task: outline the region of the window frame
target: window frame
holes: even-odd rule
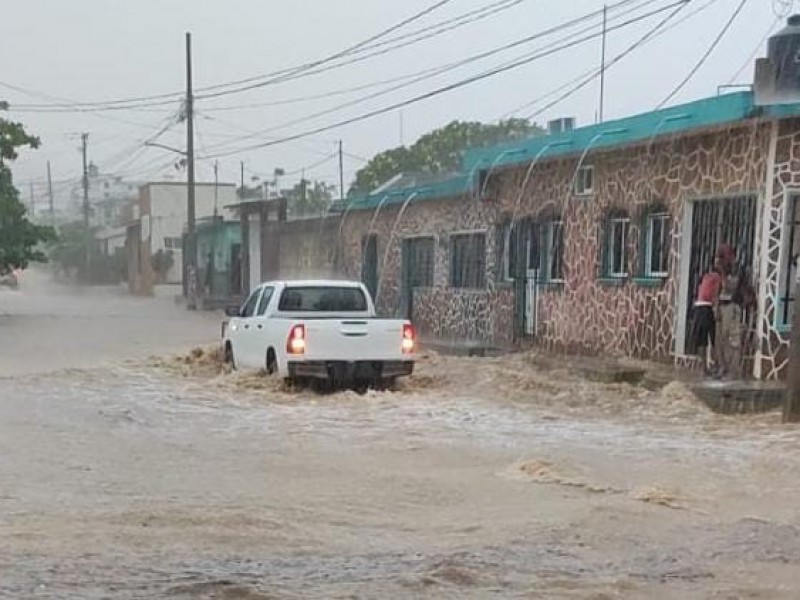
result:
[[[262,290],[261,286],[251,293],[242,305],[240,309],[240,318],[251,318],[255,315],[259,300],[261,295]],[[252,299],[256,299],[253,305],[252,313],[248,315],[247,312],[247,308]]]
[[[515,277],[512,267],[512,252],[516,253],[516,245],[515,232],[518,232],[518,222],[507,221],[501,226],[502,244],[502,266],[501,281],[505,283],[514,283]],[[515,255],[514,260],[518,261],[519,257]]]
[[[615,211],[608,214],[603,223],[603,278],[620,280],[630,278],[630,269],[628,252],[630,239],[631,218],[625,211]],[[617,255],[615,248],[617,237],[615,229],[619,226],[623,227],[621,237],[621,248],[617,249],[621,254],[621,266],[623,270],[616,270],[615,266]]]
[[[645,244],[645,253],[644,276],[652,278],[659,278],[663,279],[669,277],[669,262],[671,246],[670,242],[671,234],[671,215],[665,210],[660,209],[647,214],[646,221]],[[653,270],[654,230],[654,225],[655,221],[661,221],[662,264],[663,270]]]
[[[590,196],[594,194],[595,170],[593,165],[582,165],[577,169],[573,186],[573,191],[576,196]],[[585,176],[586,172],[590,174],[590,185],[586,187]]]
[[[450,234],[448,242],[449,268],[449,287],[454,289],[469,290],[481,290],[486,289],[487,283],[487,261],[486,230],[476,230],[472,231],[466,231],[454,232]],[[475,260],[477,267],[475,271],[477,279],[475,282],[465,281],[462,275],[457,283],[455,274],[459,271],[456,268],[456,245],[460,240],[471,239],[481,239],[482,253],[476,255]]]
[[[561,217],[549,219],[546,223],[547,240],[546,269],[545,275],[548,282],[553,283],[564,283],[564,252],[565,248],[564,235],[564,223]],[[556,255],[555,246],[555,231],[557,227],[560,231],[560,260],[559,264],[560,268],[557,276],[554,272],[554,259]]]
[[[274,286],[264,286],[262,289],[262,294],[257,306],[254,316],[260,317],[264,316],[267,308],[274,294],[275,289]]]

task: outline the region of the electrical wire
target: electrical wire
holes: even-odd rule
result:
[[[623,59],[641,46],[654,39],[663,31],[664,26],[687,5],[678,6],[674,12],[670,14],[653,28],[631,45],[627,49],[605,64],[604,69],[609,68]],[[566,92],[544,106],[525,116],[526,119],[533,119],[555,106],[585,87],[593,81],[599,76],[603,69],[597,69],[573,87]],[[704,8],[708,7],[716,0],[712,0]]]
[[[334,61],[376,41],[424,17],[452,1],[453,0],[440,0],[432,5],[346,49],[314,61],[272,73],[226,83],[217,84],[203,88],[198,88],[196,92],[214,90],[252,82],[260,79],[284,75],[295,75],[323,64]],[[27,109],[43,109],[48,110],[58,108],[66,109],[73,112],[91,112],[95,109],[104,110],[125,110],[117,107],[124,105],[139,108],[169,104],[182,97],[185,92],[173,92],[161,94],[122,99],[99,101],[78,102],[67,99],[54,97],[45,98],[58,103],[43,106],[28,105]],[[0,83],[12,89],[16,86]],[[26,93],[21,87],[17,90]],[[42,97],[47,94],[37,93]]]
[[[360,115],[279,139],[213,155],[217,157],[227,156],[244,151],[259,149],[308,137],[381,115],[460,88],[471,84],[521,67],[540,59],[597,38],[603,33],[592,33],[577,40],[517,61],[507,65],[489,70],[470,77],[394,104],[367,112]],[[637,17],[631,19],[623,23],[607,29],[609,31],[620,29],[632,24],[637,23],[671,8],[684,5],[692,0],[679,0],[679,1]]]
[[[456,69],[556,33],[590,20],[600,15],[603,11],[594,11],[558,25],[500,46],[435,68],[422,71],[420,75],[410,80],[387,89],[364,96],[306,116],[271,127],[241,138],[237,141],[255,138],[305,121],[336,112],[348,107],[353,106],[429,79],[438,75],[445,74]],[[598,28],[598,22],[590,25],[563,38],[559,41],[564,42]],[[647,6],[657,3],[657,0],[640,1],[641,6],[636,6],[613,17],[612,21]],[[624,0],[612,6],[612,10],[631,3],[631,0]],[[220,151],[231,143],[215,145],[214,151]],[[533,51],[534,54],[543,52],[541,48]],[[517,59],[529,57],[533,54],[527,54]],[[506,66],[510,63],[503,63],[500,67]]]
[[[503,120],[515,115],[521,111],[537,105],[541,102],[578,83],[583,85],[570,91],[576,92],[600,75],[601,68],[593,68],[555,88],[504,113],[496,120]],[[610,60],[603,65],[606,69],[625,57],[638,47],[660,37],[691,18],[709,8],[721,0],[710,0],[666,27],[662,27],[645,41],[639,42],[636,47],[631,47],[618,58]],[[559,98],[558,102],[548,105],[548,109],[570,96],[571,93]],[[522,118],[531,118],[541,113],[535,112]]]
[[[721,41],[741,12],[748,0],[741,0],[729,19],[712,42],[712,43],[700,59],[681,82],[657,105],[656,109],[662,108],[683,89],[683,88],[699,70],[704,64]]]
[[[732,77],[728,81],[728,85],[733,84],[747,67],[753,64],[754,59],[762,46],[767,40],[776,27],[781,23],[782,18],[778,15],[770,25],[765,33],[746,60],[740,67]]]

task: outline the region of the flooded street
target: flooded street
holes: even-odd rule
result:
[[[207,353],[173,358],[173,353],[212,345],[218,336],[219,318],[182,310],[171,298],[131,299],[111,290],[77,292],[38,282],[18,292],[0,292],[0,598],[209,598],[232,599],[336,598],[800,598],[800,430],[781,426],[777,415],[735,418],[711,415],[677,383],[657,392],[631,386],[592,384],[566,372],[542,371],[524,355],[497,359],[457,359],[425,354],[417,375],[395,392],[320,394],[288,389],[259,375],[227,372]]]

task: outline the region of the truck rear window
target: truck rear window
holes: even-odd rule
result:
[[[292,287],[284,290],[279,301],[279,310],[287,312],[364,312],[368,310],[367,301],[364,293],[360,288],[344,287]]]

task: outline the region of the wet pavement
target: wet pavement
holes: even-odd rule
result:
[[[800,430],[781,426],[776,415],[734,418],[711,414],[677,383],[657,392],[631,386],[590,383],[565,372],[542,370],[524,356],[484,359],[423,356],[419,374],[396,392],[322,395],[289,388],[256,374],[229,373],[208,354],[171,358],[172,351],[215,340],[218,318],[183,311],[168,299],[130,299],[113,290],[75,291],[41,285],[0,297],[0,566],[0,598],[592,598],[800,598]]]

